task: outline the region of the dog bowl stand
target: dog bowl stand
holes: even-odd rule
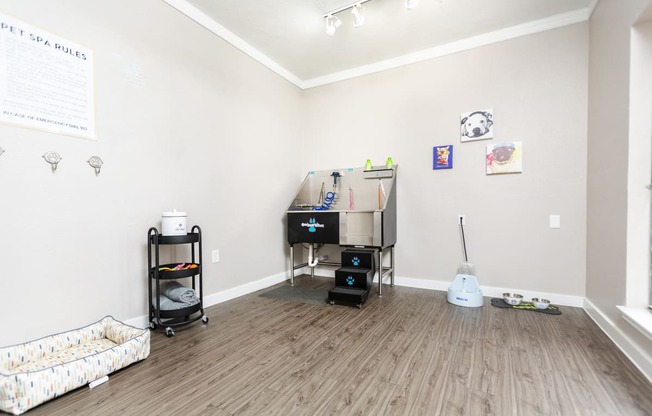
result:
[[[557,306],[550,304],[547,309],[539,309],[530,302],[522,302],[518,305],[510,305],[505,302],[502,298],[491,298],[491,305],[500,308],[521,310],[525,310],[548,314],[553,315],[561,315],[562,313]]]

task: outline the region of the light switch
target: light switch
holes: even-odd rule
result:
[[[549,220],[549,227],[552,228],[560,228],[560,215],[550,215]]]

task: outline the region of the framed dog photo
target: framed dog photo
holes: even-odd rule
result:
[[[487,146],[486,157],[486,174],[488,175],[510,173],[522,173],[522,142],[512,142],[508,143],[492,144]]]
[[[485,110],[478,110],[461,114],[460,122],[461,128],[461,142],[465,142],[472,141],[490,139],[494,138],[493,123],[493,109],[489,109]]]
[[[445,145],[443,146],[435,146],[433,149],[433,169],[437,170],[442,169],[449,169],[453,168],[453,145]]]

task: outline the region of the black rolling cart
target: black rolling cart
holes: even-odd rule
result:
[[[209,321],[203,310],[202,257],[202,250],[201,229],[196,224],[187,235],[163,236],[154,226],[148,230],[148,291],[150,329],[156,329],[158,325],[165,328],[166,335],[171,338],[174,334],[173,327],[189,324],[201,319],[204,324]],[[192,277],[192,288],[196,294],[199,302],[190,306],[177,309],[161,310],[161,281],[186,278]],[[182,263],[160,264],[159,255],[160,245],[179,245],[182,244],[191,244],[191,263]]]

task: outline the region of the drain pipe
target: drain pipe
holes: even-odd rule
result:
[[[318,251],[314,249],[314,244],[309,244],[308,262],[308,266],[314,269],[314,268],[319,262],[320,261],[324,261],[328,259],[328,256],[312,256]]]

